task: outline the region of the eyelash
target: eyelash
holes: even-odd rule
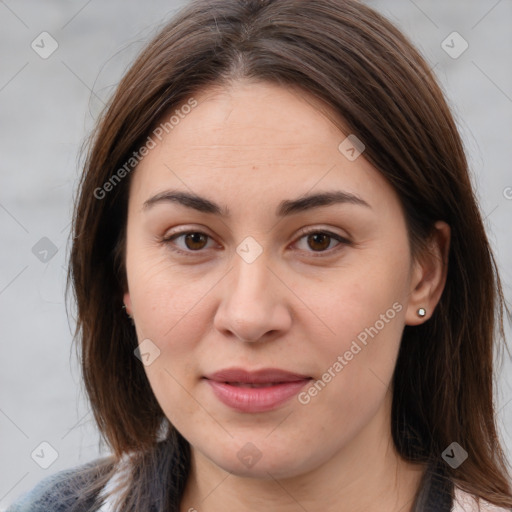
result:
[[[337,234],[327,230],[311,229],[303,228],[300,232],[298,237],[294,243],[298,242],[305,237],[314,234],[323,234],[339,242],[339,244],[333,248],[323,251],[304,251],[306,252],[310,252],[313,257],[326,257],[331,255],[339,250],[344,246],[348,246],[353,245],[351,241]],[[194,257],[194,252],[199,254],[204,251],[201,249],[194,251],[191,250],[185,251],[176,247],[172,242],[178,238],[190,234],[200,234],[212,239],[209,235],[200,231],[191,230],[174,233],[169,236],[161,238],[160,242],[168,246],[168,248],[174,252],[190,257]]]

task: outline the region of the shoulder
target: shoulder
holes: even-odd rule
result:
[[[74,510],[79,497],[84,498],[82,491],[89,486],[100,475],[99,470],[109,464],[110,458],[101,458],[88,463],[64,470],[48,476],[42,480],[33,488],[18,498],[11,506],[7,508],[6,512],[49,512],[67,512]],[[94,500],[94,496],[90,500],[82,499],[83,508],[77,510],[89,511]]]
[[[457,487],[454,488],[453,506],[451,512],[510,512],[511,509],[501,508],[481,499],[478,502],[475,497]]]

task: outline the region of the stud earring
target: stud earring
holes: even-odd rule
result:
[[[418,316],[420,317],[424,317],[426,314],[426,310],[423,308],[419,308],[417,311]]]

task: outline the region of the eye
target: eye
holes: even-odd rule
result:
[[[162,242],[169,246],[171,250],[183,254],[187,254],[191,252],[199,252],[206,247],[206,243],[210,236],[200,231],[188,231],[186,232],[177,233],[167,237],[162,238]],[[185,246],[176,246],[175,240],[179,240],[181,238]]]
[[[324,230],[312,230],[302,229],[301,236],[298,241],[305,239],[308,246],[313,250],[301,249],[305,252],[322,253],[328,252],[329,253],[337,251],[341,246],[350,245],[350,240],[332,232]],[[183,231],[185,232],[176,233],[161,239],[161,242],[169,246],[172,251],[189,256],[194,252],[200,253],[203,249],[207,248],[207,241],[212,238],[205,233],[198,231]],[[334,240],[338,242],[334,249],[330,246]],[[177,244],[176,241],[181,239],[184,245]]]
[[[321,230],[301,230],[302,235],[299,240],[305,239],[307,246],[313,250],[311,251],[305,249],[305,252],[310,252],[323,253],[328,252],[330,253],[338,250],[341,246],[350,245],[351,243],[348,239],[329,231]],[[338,243],[334,248],[330,247],[333,240],[337,241]]]

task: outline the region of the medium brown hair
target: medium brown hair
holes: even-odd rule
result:
[[[177,510],[189,471],[190,446],[168,422],[153,394],[141,363],[134,355],[137,341],[135,330],[122,308],[126,281],[124,254],[129,186],[136,165],[129,158],[141,148],[160,119],[209,86],[228,85],[241,78],[300,89],[318,99],[338,115],[333,121],[346,133],[354,133],[366,146],[364,156],[388,180],[399,196],[406,220],[412,254],[417,257],[425,248],[435,222],[442,219],[452,227],[447,280],[441,299],[430,320],[418,326],[405,326],[393,382],[392,431],[397,450],[404,459],[416,462],[438,461],[446,447],[456,440],[470,454],[466,461],[448,475],[460,488],[497,505],[512,507],[512,498],[507,465],[497,434],[493,395],[493,351],[504,338],[503,321],[504,300],[496,265],[473,192],[462,142],[443,94],[426,62],[403,34],[377,12],[355,0],[196,0],[187,5],[154,37],[127,72],[104,111],[91,138],[76,203],[69,275],[77,303],[77,331],[85,385],[99,429],[114,453],[94,482],[96,492],[112,474],[115,462],[128,453],[133,455],[133,477],[119,510]],[[129,170],[100,199],[98,192],[122,168]]]

